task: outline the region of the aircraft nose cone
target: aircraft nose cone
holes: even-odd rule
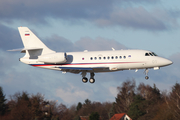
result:
[[[173,64],[173,62],[169,60],[167,62],[168,66],[169,65]]]
[[[164,59],[164,63],[165,65],[169,65],[173,64],[173,62],[167,59]]]

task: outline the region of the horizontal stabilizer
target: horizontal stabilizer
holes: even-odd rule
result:
[[[25,53],[25,50],[40,50],[44,48],[20,48],[18,49],[6,50],[9,51],[22,51],[20,52]]]

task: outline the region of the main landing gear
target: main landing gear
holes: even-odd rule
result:
[[[85,72],[83,72],[81,73],[82,77],[82,82],[87,83],[88,80],[86,76],[87,73]],[[95,81],[94,76],[95,76],[94,72],[92,72],[90,73],[90,77],[89,81],[90,83],[94,83]]]
[[[146,81],[147,80],[149,79],[148,74],[149,70],[146,68],[144,72],[146,76],[145,77]]]

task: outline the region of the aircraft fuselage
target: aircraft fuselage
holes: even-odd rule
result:
[[[106,72],[123,70],[140,69],[152,68],[156,69],[160,67],[166,66],[173,63],[171,61],[161,57],[152,54],[152,52],[144,50],[114,50],[110,51],[94,51],[74,52],[68,52],[66,53],[67,57],[67,61],[64,63],[55,63],[51,64],[43,62],[39,62],[38,59],[31,59],[31,61],[28,57],[27,60],[25,57],[20,59],[23,63],[29,64],[36,67],[47,68],[45,69],[61,70],[71,68],[73,72],[73,70],[81,70],[77,68],[80,68],[85,70],[88,72]],[[148,52],[149,56],[145,56]],[[93,68],[95,69],[90,69]]]

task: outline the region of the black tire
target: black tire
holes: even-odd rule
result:
[[[83,83],[87,83],[88,79],[85,77],[83,77],[82,80]]]
[[[147,76],[144,78],[147,80],[150,78]]]
[[[94,83],[95,81],[95,79],[94,78],[90,78],[89,81],[90,83]]]

